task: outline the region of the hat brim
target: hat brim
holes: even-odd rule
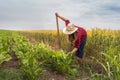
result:
[[[76,26],[75,29],[72,31],[67,31],[66,28],[66,26],[63,30],[63,33],[66,34],[71,34],[75,32],[75,30],[76,32],[78,28]]]

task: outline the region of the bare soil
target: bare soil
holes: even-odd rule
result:
[[[12,58],[11,60],[3,62],[2,64],[3,68],[9,68],[7,69],[12,68],[18,69],[19,67],[20,69],[20,62],[16,55],[15,54],[15,53],[12,49],[12,47],[14,46],[10,45],[10,52],[9,53]]]

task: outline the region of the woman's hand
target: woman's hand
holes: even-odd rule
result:
[[[72,41],[71,44],[74,48],[75,44],[74,41],[73,43]]]
[[[57,12],[55,13],[56,17],[58,17],[62,20],[64,21],[68,20],[68,19],[58,14],[60,13]]]
[[[56,11],[55,15],[58,17],[59,15]]]
[[[76,52],[77,52],[78,48],[74,48],[71,52],[73,55],[74,57]]]

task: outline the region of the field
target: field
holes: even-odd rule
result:
[[[58,41],[58,39],[57,32],[53,30],[36,30],[16,31],[0,30],[0,80],[119,80],[120,78],[120,30],[106,30],[100,29],[94,28],[96,29],[88,30],[87,33],[88,33],[87,40],[84,53],[85,53],[84,59],[84,63],[83,65],[79,65],[72,56],[70,52],[68,52],[72,50],[72,45],[71,47],[70,43],[67,38],[68,38],[66,34],[65,36],[60,30],[60,37],[61,43],[59,48]]]

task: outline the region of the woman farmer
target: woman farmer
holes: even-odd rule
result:
[[[61,16],[57,13],[55,13],[56,16],[65,22],[66,26],[63,30],[63,33],[68,35],[69,40],[74,48],[73,49],[71,52],[75,59],[81,64],[83,61],[84,51],[84,47],[86,43],[87,35],[87,34],[86,30],[81,27],[79,27],[71,23],[70,22],[68,19],[62,16]]]

